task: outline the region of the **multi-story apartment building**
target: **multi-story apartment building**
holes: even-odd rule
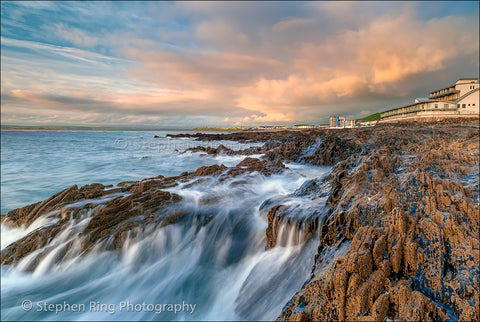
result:
[[[381,113],[381,120],[384,121],[408,119],[415,119],[437,117],[450,117],[479,114],[479,83],[477,78],[463,78],[458,80],[455,84],[445,88],[431,92],[427,100],[415,100],[415,103],[409,105],[396,108]]]

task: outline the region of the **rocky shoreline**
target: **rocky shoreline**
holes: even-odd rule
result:
[[[213,175],[221,180],[252,172],[259,172],[266,176],[284,171],[290,162],[333,166],[328,176],[308,181],[291,195],[266,200],[259,209],[267,217],[266,250],[284,243],[280,229],[294,230],[296,243],[302,243],[316,235],[320,239],[310,277],[281,311],[278,320],[406,320],[479,320],[479,203],[479,136],[478,118],[469,120],[381,125],[375,127],[344,130],[317,130],[169,135],[173,138],[192,137],[200,141],[231,140],[243,143],[264,142],[263,146],[237,151],[221,146],[217,148],[195,147],[189,152],[246,156],[237,166],[228,168],[223,165],[205,167],[173,177],[160,176],[136,182],[124,182],[115,187],[93,184],[82,187],[73,186],[41,202],[11,211],[2,218],[2,225],[27,226],[42,216],[50,218],[52,224],[39,228],[1,251],[1,264],[14,265],[26,257],[31,256],[27,270],[33,270],[47,253],[49,242],[73,223],[79,237],[55,254],[55,263],[99,249],[120,250],[128,237],[148,229],[158,229],[174,223],[207,225],[215,214],[195,214],[194,220],[180,204],[182,197],[166,190],[181,184],[195,185]],[[260,159],[247,156],[264,154]]]

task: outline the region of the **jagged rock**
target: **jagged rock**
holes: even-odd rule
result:
[[[254,158],[247,157],[234,167],[229,169],[227,173],[228,176],[237,176],[244,173],[248,172],[252,172],[256,171],[268,175],[280,172],[285,169],[285,165],[281,161],[273,162],[269,162],[265,160],[261,160]]]
[[[228,168],[223,165],[214,165],[210,166],[204,166],[197,169],[193,174],[195,176],[203,176],[218,175],[224,172],[224,171]]]
[[[216,148],[200,146],[193,148],[186,149],[184,152],[201,152],[205,153],[209,155],[244,155],[259,154],[263,152],[263,148],[261,147],[252,147],[242,150],[233,150],[221,144]]]
[[[332,185],[328,203],[331,209],[329,217],[320,228],[322,242],[316,257],[316,267],[323,266],[322,270],[314,269],[311,278],[284,308],[278,320],[364,320],[368,321],[395,320],[479,320],[478,264],[479,258],[479,205],[474,196],[478,196],[478,181],[470,179],[478,175],[479,142],[476,128],[432,127],[404,124],[386,128],[381,126],[371,131],[362,129],[351,134],[351,140],[357,145],[363,145],[361,151],[338,162],[327,180]],[[321,265],[328,250],[350,241],[346,252],[327,267]],[[328,153],[320,154],[306,159],[313,163],[329,160]]]
[[[166,137],[177,138],[187,137],[190,138],[196,138],[201,141],[206,141],[229,140],[241,142],[262,142],[270,140],[276,140],[284,138],[292,137],[298,134],[302,134],[302,131],[292,130],[286,130],[284,131],[279,131],[269,132],[265,131],[259,132],[251,131],[228,133],[221,134],[219,133],[212,133],[180,134],[167,134]]]
[[[277,173],[286,167],[280,162],[273,164],[253,158],[247,158],[235,167],[228,168],[223,165],[216,165],[200,167],[196,171],[182,174],[175,177],[169,177],[159,176],[142,180],[137,182],[124,182],[119,184],[120,188],[106,190],[104,185],[98,184],[87,185],[80,188],[73,186],[41,202],[11,211],[2,220],[2,224],[17,225],[29,225],[40,216],[49,215],[58,220],[55,224],[46,226],[34,231],[16,242],[9,245],[3,250],[1,260],[2,264],[13,264],[35,251],[44,247],[67,226],[70,220],[79,220],[81,211],[92,211],[88,216],[92,218],[80,234],[82,241],[80,253],[92,250],[97,245],[104,243],[103,248],[109,250],[117,250],[121,248],[128,236],[134,237],[136,229],[148,224],[160,223],[160,228],[180,221],[186,212],[181,210],[172,213],[168,208],[181,200],[181,196],[162,190],[177,185],[179,181],[186,181],[207,176],[217,176],[224,175],[225,178],[239,175],[247,172],[258,171],[265,174]],[[121,192],[125,193],[101,204],[89,203],[81,205],[77,208],[64,208],[75,202],[87,199],[94,199],[115,194]],[[197,224],[206,225],[213,219],[215,215],[202,215],[197,218]],[[28,268],[33,270],[40,259],[35,259]],[[58,260],[64,258],[59,255]]]
[[[356,144],[351,142],[351,140],[345,139],[335,136],[328,136],[324,138],[319,146],[311,156],[307,156],[302,158],[301,160],[308,163],[316,165],[333,165],[348,158],[350,156],[355,153],[359,153],[362,149]]]
[[[315,232],[319,234],[320,242],[310,278],[285,306],[279,316],[278,320],[362,320],[366,321],[401,320],[480,320],[478,283],[480,254],[478,182],[479,139],[477,118],[474,123],[467,119],[425,123],[380,124],[376,127],[343,131],[318,130],[179,135],[204,140],[235,140],[241,142],[266,142],[262,148],[263,159],[247,158],[231,169],[221,165],[205,167],[173,177],[159,177],[119,184],[121,188],[106,190],[104,186],[95,184],[79,188],[73,186],[41,202],[11,211],[1,220],[6,224],[27,226],[39,217],[49,214],[56,222],[31,233],[2,250],[2,264],[14,264],[29,254],[43,247],[63,229],[67,221],[80,219],[85,214],[76,208],[71,209],[64,206],[77,201],[97,198],[120,192],[126,194],[99,205],[92,202],[82,206],[83,211],[92,212],[93,218],[82,232],[82,251],[88,251],[95,245],[103,244],[105,249],[120,249],[127,239],[138,233],[147,225],[189,224],[184,211],[175,207],[181,197],[161,190],[181,183],[199,184],[210,176],[220,176],[220,180],[254,171],[267,175],[285,170],[283,162],[291,161],[334,166],[327,177],[306,183],[294,194],[265,201],[260,210],[267,216],[267,249],[278,245],[281,226],[301,232],[303,241]],[[208,224],[215,216],[199,214],[199,224]],[[61,260],[68,255],[69,244],[55,258]],[[235,153],[220,147],[210,153]],[[293,198],[302,202],[301,211],[292,204]],[[35,268],[37,258],[29,265]]]
[[[233,150],[224,146],[225,145],[221,145],[216,148],[199,146],[192,148],[186,149],[185,152],[202,152],[206,153],[210,155],[216,155],[221,154],[230,155],[234,155],[236,151]]]
[[[162,222],[160,226],[161,227],[163,227],[176,223],[184,217],[187,213],[186,211],[179,211],[165,217]]]
[[[64,205],[69,204],[82,199],[93,199],[112,193],[119,192],[121,189],[116,189],[104,190],[105,186],[101,184],[95,183],[94,184],[86,185],[78,189],[77,185],[74,185],[58,193],[43,201],[10,211],[2,218],[2,222],[6,224],[24,225],[28,226],[39,217],[53,211],[61,209]]]
[[[325,207],[327,196],[326,185],[316,180],[310,180],[302,185],[300,188],[289,196],[272,198],[265,201],[260,207],[260,211],[266,213],[268,223],[266,232],[267,242],[266,249],[274,248],[278,244],[285,246],[289,239],[296,244],[300,244],[310,239],[317,231],[324,212],[322,209]]]
[[[13,243],[1,251],[1,264],[11,264],[16,262],[23,258],[34,251],[43,247],[49,243],[57,234],[61,232],[62,227],[65,221],[60,221],[52,226],[43,228],[36,230],[28,235]]]

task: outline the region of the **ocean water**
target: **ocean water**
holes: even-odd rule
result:
[[[251,173],[221,181],[213,175],[199,185],[185,183],[169,189],[183,197],[180,205],[187,213],[186,224],[178,223],[161,228],[148,226],[134,237],[128,238],[121,251],[105,251],[100,244],[88,255],[76,253],[75,243],[70,249],[66,260],[59,263],[55,262],[56,254],[65,250],[66,243],[80,241],[82,229],[89,223],[91,212],[86,212],[81,219],[72,219],[65,229],[42,249],[24,258],[16,265],[1,265],[1,320],[274,320],[285,304],[300,288],[309,276],[318,244],[318,236],[303,243],[302,232],[287,226],[281,227],[281,238],[287,242],[266,251],[266,211],[259,207],[267,199],[292,193],[308,180],[324,176],[330,168],[291,164],[285,172],[267,177],[258,173]],[[81,185],[96,182],[114,185],[118,182],[162,175],[169,176],[196,169],[201,166],[219,163],[229,166],[237,165],[244,156],[208,156],[197,153],[179,153],[188,147],[224,144],[234,149],[245,148],[254,144],[240,145],[235,142],[198,142],[191,139],[169,139],[161,132],[22,132],[7,131],[2,133],[2,215],[11,209],[42,200],[73,184]],[[56,221],[53,217],[45,216],[38,219],[28,227],[9,227],[2,224],[2,249],[36,229],[50,225]],[[44,254],[33,272],[25,269],[40,252]],[[200,219],[206,216],[213,219],[206,224]]]
[[[250,146],[257,146],[261,144],[242,144],[230,141],[220,141],[202,142],[184,138],[175,139],[165,138],[166,134],[176,132],[104,132],[60,131],[1,131],[1,214],[22,206],[42,200],[74,184],[79,186],[96,182],[104,184],[116,184],[123,181],[136,180],[160,175],[169,176],[178,175],[185,171],[192,171],[202,166],[220,163],[231,167],[242,160],[243,156],[210,156],[190,153],[182,154],[174,152],[201,145],[217,147],[220,143],[237,150]],[[155,134],[161,138],[154,138]]]

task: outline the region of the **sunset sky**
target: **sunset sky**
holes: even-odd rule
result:
[[[187,128],[203,126],[265,125],[307,123],[327,123],[329,115],[343,115],[356,118],[412,102],[415,97],[426,97],[428,92],[451,85],[460,77],[478,77],[479,63],[479,1],[463,2],[222,2],[126,2],[93,1],[89,2],[7,2],[1,1],[1,116],[3,125],[63,125]]]

